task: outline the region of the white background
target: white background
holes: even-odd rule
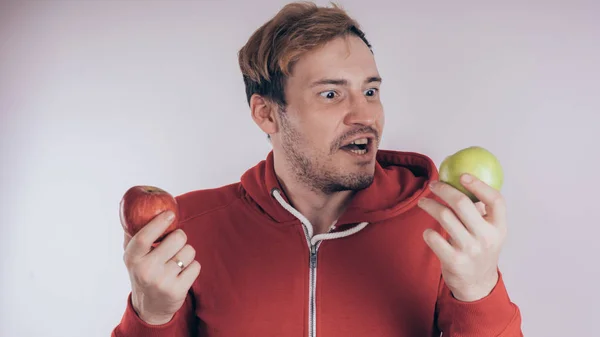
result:
[[[130,281],[122,261],[122,232],[118,217],[118,201],[129,186],[140,184],[158,185],[174,194],[228,184],[265,157],[271,146],[250,117],[236,55],[251,33],[280,9],[283,1],[117,1],[42,1],[0,2],[0,229],[0,335],[4,337],[37,336],[53,337],[108,336],[123,314]],[[511,297],[521,307],[526,337],[595,336],[600,309],[599,183],[598,179],[600,135],[600,5],[591,1],[502,2],[463,1],[347,1],[340,2],[360,22],[372,43],[383,81],[382,93],[387,118],[382,148],[424,152],[439,164],[445,156],[470,145],[486,146],[500,158],[506,173],[504,192],[510,213],[510,235],[503,252],[501,265]]]

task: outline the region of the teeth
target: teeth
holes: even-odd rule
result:
[[[367,152],[367,150],[349,150],[352,152],[356,154],[363,155],[361,154],[366,154]]]
[[[351,144],[359,145],[363,145],[368,144],[368,139],[366,138],[362,138],[364,139],[358,139],[352,142]]]

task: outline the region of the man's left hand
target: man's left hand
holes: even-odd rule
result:
[[[498,282],[498,262],[501,249],[507,233],[506,218],[506,210],[504,198],[499,192],[475,177],[468,175],[463,175],[460,182],[482,202],[475,204],[466,195],[450,185],[442,182],[434,182],[430,187],[433,193],[450,206],[449,208],[429,198],[424,198],[419,201],[419,206],[437,220],[449,235],[449,241],[430,228],[423,233],[424,240],[440,260],[444,281],[452,293],[454,297],[461,301],[470,302],[484,298],[491,292]]]

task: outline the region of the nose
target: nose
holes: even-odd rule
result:
[[[381,115],[382,111],[381,105],[379,101],[369,101],[369,99],[363,95],[359,95],[359,96],[350,101],[348,112],[345,117],[345,124],[350,125],[359,125],[370,126],[375,125]]]

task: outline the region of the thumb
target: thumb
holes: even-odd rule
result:
[[[130,241],[131,241],[132,237],[126,232],[124,232],[124,234],[123,249],[125,250]]]

